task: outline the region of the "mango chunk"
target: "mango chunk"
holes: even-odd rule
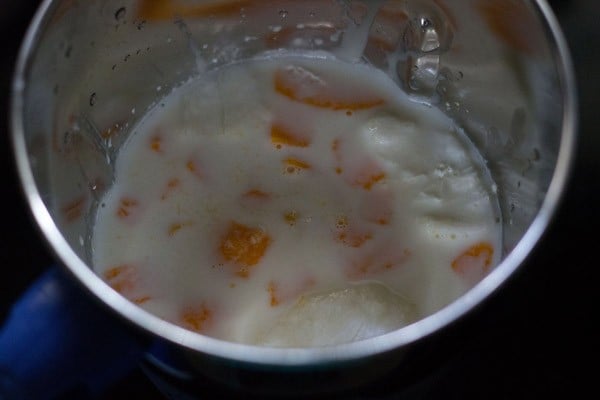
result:
[[[479,280],[488,272],[491,266],[494,252],[492,245],[486,242],[482,242],[473,245],[452,261],[451,266],[456,273],[465,277],[471,280]]]
[[[249,276],[249,268],[255,265],[260,261],[267,250],[271,242],[271,238],[266,232],[261,229],[246,226],[236,222],[231,222],[228,229],[221,242],[220,251],[225,260],[231,262],[240,268],[236,270],[236,275],[245,278]]]

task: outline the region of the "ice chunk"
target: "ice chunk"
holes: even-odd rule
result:
[[[416,319],[415,306],[380,283],[364,283],[331,292],[302,296],[297,303],[281,316],[276,322],[259,340],[259,345],[278,347],[311,347],[346,343],[369,338],[393,331],[407,325]]]

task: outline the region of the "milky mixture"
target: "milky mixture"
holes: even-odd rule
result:
[[[197,332],[224,340],[270,346],[311,346],[341,343],[372,337],[400,328],[437,311],[466,292],[500,261],[501,225],[493,185],[482,161],[462,132],[437,108],[411,101],[385,74],[370,67],[321,58],[291,56],[254,60],[220,68],[189,81],[162,99],[143,119],[117,157],[114,184],[106,194],[97,213],[93,237],[93,269],[121,294],[157,316]]]

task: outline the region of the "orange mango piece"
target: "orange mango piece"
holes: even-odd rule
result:
[[[172,192],[180,186],[181,182],[180,180],[176,178],[171,178],[167,183],[162,195],[161,196],[161,200],[164,200],[168,198]]]
[[[279,149],[284,145],[288,146],[297,147],[308,147],[310,143],[309,140],[298,136],[288,130],[281,125],[273,124],[271,128],[271,142]]]
[[[375,22],[369,33],[367,50],[374,48],[386,52],[391,52],[397,47],[398,43],[402,38],[403,28],[410,18],[405,9],[407,7],[400,2],[386,2],[378,11],[375,17]]]
[[[212,312],[209,308],[203,304],[197,308],[191,308],[187,309],[183,312],[181,316],[181,320],[183,327],[195,332],[202,332],[211,321],[213,317]]]
[[[531,14],[525,2],[518,0],[479,0],[475,5],[477,11],[483,18],[491,32],[495,34],[497,38],[510,47],[527,54],[536,53],[535,39],[532,40],[531,30],[530,26],[533,26],[534,22],[529,20],[532,19]]]
[[[225,260],[233,263],[240,267],[235,274],[245,278],[249,276],[249,267],[256,265],[261,259],[267,250],[271,242],[270,236],[262,229],[249,227],[235,222],[231,222],[228,229],[221,242],[220,251]]]
[[[120,201],[119,206],[117,210],[117,215],[118,217],[123,219],[131,216],[131,215],[136,207],[138,207],[138,201],[132,198],[128,197],[123,197]]]
[[[134,266],[129,265],[125,264],[109,268],[109,269],[104,272],[104,279],[113,289],[121,294],[124,294],[134,289],[137,278],[137,271]]]
[[[243,197],[247,198],[258,199],[266,200],[270,198],[270,197],[269,193],[263,191],[258,189],[253,189],[249,190],[243,194]]]
[[[337,217],[335,223],[335,228],[337,231],[336,240],[347,246],[355,248],[361,247],[365,243],[373,238],[373,234],[371,232],[357,229],[350,224],[346,215],[342,215]]]
[[[284,214],[284,219],[290,226],[294,226],[296,224],[298,217],[298,213],[295,211],[289,211],[285,213]]]
[[[300,160],[296,158],[288,157],[290,158],[286,158],[283,162],[286,167],[285,171],[287,172],[285,173],[294,173],[299,171],[302,170],[310,169],[312,167],[307,162]]]
[[[379,252],[371,254],[357,261],[352,261],[352,262],[347,270],[347,276],[351,279],[364,279],[376,276],[384,272],[402,266],[411,257],[412,253],[409,249],[405,249],[401,251],[395,250],[391,252],[387,251]]]
[[[187,171],[188,171],[197,178],[201,180],[205,178],[204,170],[203,172],[201,161],[194,159],[189,159],[186,163],[185,167]]]
[[[483,277],[490,269],[494,252],[492,245],[486,242],[482,242],[473,245],[452,261],[451,266],[454,271],[459,274],[465,276],[472,276]]]
[[[110,280],[111,280],[125,274],[129,274],[134,271],[133,267],[129,265],[119,265],[121,266],[112,267],[105,271],[104,275],[105,279]]]
[[[267,292],[268,290],[270,301],[270,305],[271,307],[275,307],[279,305],[280,304],[280,300],[278,297],[277,292],[277,288],[278,290],[276,283],[272,281],[270,281],[268,285]]]
[[[57,4],[55,8],[52,13],[52,16],[49,22],[49,26],[53,26],[63,21],[64,21],[63,16],[73,9],[77,4],[77,0],[66,0]]]
[[[272,195],[269,193],[257,188],[254,188],[242,193],[239,199],[239,204],[244,208],[251,209],[255,209],[260,208],[266,206],[270,202]]]
[[[169,236],[172,236],[176,234],[183,226],[183,225],[178,223],[176,224],[171,224],[171,226],[169,226]]]
[[[343,175],[343,179],[349,184],[361,187],[369,191],[377,184],[381,182],[387,177],[382,167],[375,161],[369,158],[358,160],[349,158],[344,156],[343,146],[344,144],[340,138],[336,138],[331,142],[331,147],[334,163],[334,171],[339,175]]]
[[[150,146],[151,150],[157,153],[163,152],[162,151],[162,138],[159,136],[153,136],[150,141]]]
[[[344,215],[340,216],[336,219],[336,228],[344,230],[345,229],[348,227],[348,220],[346,216]]]
[[[182,228],[191,226],[193,224],[190,222],[177,222],[170,225],[168,231],[168,236],[171,237],[178,233]]]
[[[381,181],[385,178],[385,174],[382,172],[374,174],[373,174],[369,176],[365,179],[361,181],[359,180],[357,183],[361,184],[366,190],[370,190],[374,184],[375,184]]]
[[[343,171],[343,170],[341,166],[342,160],[340,148],[340,140],[341,139],[337,138],[332,141],[331,149],[334,157],[335,163],[335,170],[336,174],[341,175]]]
[[[354,185],[363,187],[364,189],[368,191],[372,189],[374,185],[384,180],[387,175],[381,170],[379,166],[372,162],[368,162],[363,165],[355,172],[352,182]]]
[[[139,279],[138,275],[138,271],[135,266],[128,264],[122,264],[108,269],[104,272],[103,277],[106,282],[116,291],[135,304],[140,305],[145,303],[151,300],[151,296],[145,295],[139,295],[137,288]]]
[[[144,296],[140,297],[131,299],[132,302],[138,305],[144,304],[145,303],[152,299],[151,298],[150,296]]]
[[[337,138],[332,141],[332,143],[331,148],[333,153],[337,155],[339,151],[340,145],[340,140],[341,139]]]
[[[83,215],[83,211],[86,201],[86,196],[82,196],[68,203],[61,208],[61,212],[67,223],[73,222],[78,219]]]
[[[383,187],[377,187],[369,192],[365,195],[359,209],[360,216],[364,219],[372,223],[383,226],[389,225],[394,214],[395,205],[393,192]]]
[[[338,241],[339,241],[345,245],[351,247],[356,248],[360,247],[373,238],[372,233],[363,233],[355,232],[351,230],[345,230],[347,231],[340,232],[337,237]]]
[[[278,282],[271,280],[267,286],[267,291],[269,295],[269,304],[273,307],[279,306],[280,304],[294,300],[304,293],[316,284],[316,280],[311,276],[307,276],[303,278],[296,277],[285,282]]]
[[[369,49],[374,48],[383,51],[390,52],[395,49],[396,43],[391,41],[387,38],[379,36],[371,35],[368,38],[368,43],[367,45]]]
[[[333,90],[323,83],[318,77],[314,76],[311,72],[301,68],[288,68],[284,69],[279,69],[274,76],[274,87],[276,92],[283,96],[288,98],[293,101],[320,108],[335,110],[348,110],[353,111],[373,108],[384,103],[383,99],[368,99],[362,100],[338,98],[335,94],[330,92]]]
[[[137,12],[138,18],[151,21],[159,21],[170,20],[177,16],[178,17],[186,18],[193,17],[197,18],[202,17],[234,17],[239,16],[242,10],[253,6],[260,5],[260,2],[256,0],[229,0],[196,2],[185,2],[181,0],[139,0]]]

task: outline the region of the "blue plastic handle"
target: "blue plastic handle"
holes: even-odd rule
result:
[[[120,321],[98,305],[57,268],[52,268],[40,277],[14,305],[4,325],[0,330],[0,400],[15,399],[47,400],[65,397],[83,399],[97,396],[136,367],[144,354],[144,343]]]

